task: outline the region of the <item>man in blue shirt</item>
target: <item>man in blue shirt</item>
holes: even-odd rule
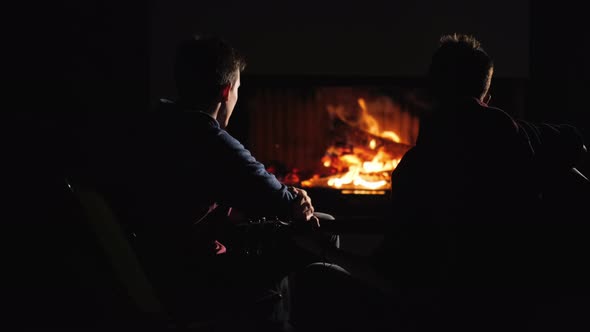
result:
[[[229,312],[233,319],[251,309],[259,313],[273,306],[280,295],[273,286],[297,264],[310,264],[307,257],[278,232],[268,234],[286,252],[271,246],[266,249],[266,260],[250,256],[240,246],[245,240],[235,227],[236,210],[245,218],[274,217],[306,227],[319,227],[310,198],[304,190],[287,186],[279,181],[237,140],[225,130],[238,99],[241,72],[245,66],[245,60],[230,46],[218,38],[195,38],[183,42],[178,46],[175,64],[175,78],[178,94],[174,101],[162,100],[157,110],[149,116],[146,122],[139,125],[140,131],[130,152],[135,165],[131,173],[133,188],[124,213],[137,237],[134,242],[149,275],[160,291],[164,302],[178,312],[183,312],[192,317],[197,313],[206,318],[221,317]]]

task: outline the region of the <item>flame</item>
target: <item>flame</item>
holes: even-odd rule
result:
[[[372,139],[369,144],[369,146],[371,150],[375,150],[376,147],[376,143],[375,139]]]
[[[379,125],[377,121],[374,117],[369,114],[367,107],[366,102],[363,98],[360,98],[356,101],[361,109],[361,113],[359,118],[360,122],[361,129],[362,129],[372,134],[379,135]]]
[[[371,134],[391,140],[395,142],[400,143],[401,141],[400,137],[396,133],[392,131],[380,131],[379,124],[375,118],[369,114],[366,102],[363,98],[360,98],[356,101],[361,109],[361,116],[363,129]],[[370,149],[374,149],[372,145]],[[373,141],[371,141],[371,144],[374,144]]]
[[[397,134],[395,132],[391,131],[383,131],[380,136],[384,138],[388,138],[397,143],[400,143],[401,141],[401,140]]]
[[[358,155],[346,154],[339,157],[337,159],[348,166],[348,170],[343,176],[333,176],[329,178],[327,184],[332,187],[339,188],[348,185],[358,188],[369,189],[373,190],[387,188],[389,184],[388,179],[389,173],[396,167],[400,160],[392,158],[387,152],[381,150],[370,160],[363,160]]]
[[[328,181],[328,185],[338,188],[340,188],[344,185],[351,184],[356,187],[360,187],[374,190],[382,188],[388,184],[386,180],[373,181],[369,181],[364,179],[360,176],[360,167],[355,166],[351,166],[348,172],[343,176],[339,178],[337,177],[330,178]]]

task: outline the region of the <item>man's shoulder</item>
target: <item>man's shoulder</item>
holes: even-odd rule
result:
[[[404,154],[399,163],[392,173],[392,177],[398,177],[403,174],[409,171],[415,171],[422,161],[426,155],[422,152],[421,145],[416,145],[411,148]]]
[[[482,105],[483,112],[479,112],[484,118],[485,122],[491,129],[501,131],[498,133],[505,132],[509,132],[516,133],[518,130],[518,126],[514,118],[507,112],[497,107],[488,106]]]
[[[201,111],[189,109],[185,109],[173,100],[167,99],[160,99],[155,115],[157,125],[166,129],[167,135],[177,138],[183,144],[187,144],[191,146],[200,146],[205,150],[228,155],[243,154],[247,151],[241,142],[225,130],[220,127],[218,122],[210,115]]]
[[[152,114],[152,119],[159,127],[168,126],[179,132],[186,130],[190,132],[201,134],[209,134],[212,132],[220,132],[220,127],[217,121],[210,115],[201,111],[184,108],[176,102],[172,100],[164,98],[160,99]]]

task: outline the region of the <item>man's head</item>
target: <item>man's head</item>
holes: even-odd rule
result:
[[[186,106],[208,112],[217,117],[222,127],[226,127],[238,97],[238,88],[240,84],[240,73],[245,67],[245,60],[238,52],[223,40],[211,37],[196,37],[180,43],[177,49],[174,72],[177,89],[180,101]]]
[[[493,61],[483,49],[479,41],[472,36],[461,34],[451,34],[449,35],[443,35],[440,39],[440,46],[434,54],[432,60],[429,70],[429,77],[432,91],[438,98],[458,97],[463,96],[474,97],[483,101],[487,99],[487,95],[490,85],[493,72]]]

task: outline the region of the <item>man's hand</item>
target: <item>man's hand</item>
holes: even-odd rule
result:
[[[310,198],[305,190],[299,188],[289,187],[289,191],[296,195],[296,199],[293,203],[293,215],[296,221],[306,221],[311,222],[312,227],[320,227],[319,220],[314,214],[314,208],[311,202],[311,198]]]

